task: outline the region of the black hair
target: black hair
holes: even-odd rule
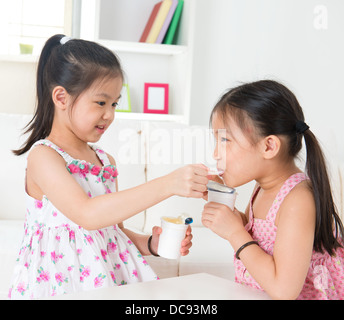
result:
[[[313,193],[316,207],[316,222],[314,244],[314,250],[318,252],[327,251],[330,255],[334,255],[336,248],[341,247],[344,234],[343,225],[340,219],[333,198],[325,158],[317,139],[305,123],[303,111],[296,97],[290,90],[280,83],[272,80],[263,80],[244,84],[229,90],[223,95],[213,109],[210,118],[211,123],[215,114],[221,117],[227,126],[227,119],[231,116],[245,133],[250,121],[255,125],[258,136],[279,135],[286,137],[287,142],[288,156],[295,158],[302,148],[302,137],[304,137],[307,154],[306,161],[306,173],[310,180],[311,189]]]
[[[25,126],[25,133],[31,133],[27,140],[20,149],[13,151],[15,155],[20,155],[26,153],[35,142],[48,136],[52,127],[54,116],[54,104],[52,98],[52,92],[55,86],[63,86],[75,101],[82,92],[87,89],[93,84],[95,80],[110,77],[121,77],[123,80],[123,72],[119,61],[115,54],[108,49],[94,42],[78,39],[71,39],[61,45],[61,40],[66,35],[58,34],[49,38],[46,42],[43,48],[38,62],[36,86],[37,104],[34,115],[30,122]]]

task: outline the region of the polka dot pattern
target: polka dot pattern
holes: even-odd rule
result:
[[[300,300],[344,300],[344,248],[338,248],[335,257],[331,257],[327,252],[321,253],[313,251],[310,265],[306,279],[302,290],[298,298]],[[288,178],[281,188],[274,201],[265,219],[258,219],[253,217],[253,212],[252,207],[253,201],[260,188],[258,188],[252,197],[250,205],[249,221],[245,228],[251,234],[253,239],[258,241],[260,248],[264,250],[268,254],[272,255],[277,231],[275,224],[276,215],[284,199],[295,186],[308,178],[304,173],[297,173]],[[263,290],[260,286],[249,273],[242,262],[234,257],[235,275],[236,282],[244,284],[257,289]]]

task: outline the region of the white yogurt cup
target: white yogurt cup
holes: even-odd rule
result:
[[[226,205],[232,210],[234,210],[235,203],[236,197],[237,194],[235,189],[233,188],[228,187],[222,184],[218,183],[214,181],[209,181],[207,185],[208,191],[208,202],[215,202],[220,203]]]
[[[188,225],[185,224],[183,220],[178,218],[172,217],[162,217],[161,222],[162,232],[159,237],[158,251],[158,255],[165,258],[170,259],[178,259],[180,256],[181,243],[184,239]]]

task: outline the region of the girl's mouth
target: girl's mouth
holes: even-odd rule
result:
[[[217,175],[222,176],[224,174],[224,170],[222,169],[210,169],[209,172],[210,175]]]
[[[104,133],[105,131],[106,126],[104,124],[103,126],[97,125],[99,126],[96,126],[97,131],[100,133]]]

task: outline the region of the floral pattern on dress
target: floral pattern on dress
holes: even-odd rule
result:
[[[128,284],[136,282],[154,280],[158,278],[130,239],[116,225],[98,230],[86,230],[69,219],[52,204],[45,195],[41,200],[35,199],[26,194],[27,206],[23,237],[9,292],[9,299],[33,299],[104,287]],[[94,165],[82,160],[74,159],[63,150],[47,140],[39,140],[32,148],[38,145],[45,145],[54,149],[66,160],[66,168],[90,198],[116,191],[117,168],[111,164],[105,152],[96,146],[92,146],[103,166]]]

